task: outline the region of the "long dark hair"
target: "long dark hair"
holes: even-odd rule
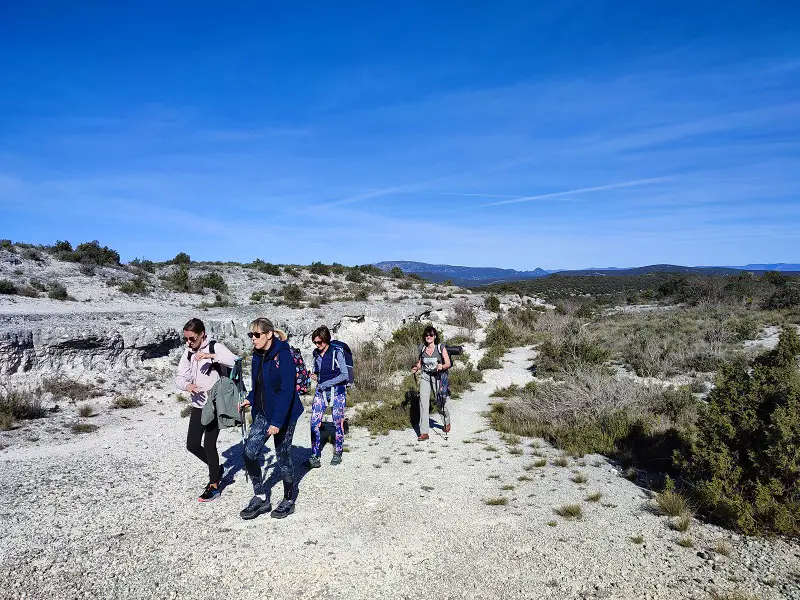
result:
[[[183,326],[183,331],[190,331],[197,334],[201,334],[205,333],[205,328],[204,324],[200,319],[196,318],[192,318]]]

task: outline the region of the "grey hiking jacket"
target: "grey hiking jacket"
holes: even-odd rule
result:
[[[220,377],[207,394],[207,400],[202,409],[201,418],[202,425],[207,425],[216,419],[220,429],[237,426],[240,422],[238,408],[238,403],[243,399],[244,388],[242,382],[236,383],[227,377]]]

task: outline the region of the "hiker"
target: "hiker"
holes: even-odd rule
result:
[[[432,326],[426,326],[423,335],[423,343],[419,348],[419,358],[416,364],[410,371],[415,374],[421,370],[419,379],[420,393],[420,416],[418,441],[425,441],[429,439],[429,394],[434,393],[434,399],[440,407],[444,415],[444,432],[449,433],[451,428],[449,408],[444,398],[440,397],[443,391],[442,386],[442,376],[451,366],[450,357],[444,344],[439,343],[438,331]]]
[[[327,326],[320,326],[312,334],[312,340],[315,346],[314,354],[314,366],[311,378],[317,381],[316,391],[313,399],[311,421],[312,455],[307,462],[311,468],[320,468],[321,442],[320,427],[329,401],[332,402],[332,417],[335,428],[335,444],[334,453],[330,464],[335,466],[342,462],[344,435],[344,417],[346,402],[346,385],[349,381],[344,350],[331,345],[331,334]]]
[[[188,350],[181,357],[177,370],[176,385],[179,390],[189,392],[191,396],[191,409],[187,434],[186,449],[208,465],[209,481],[203,493],[198,497],[198,501],[204,502],[216,499],[220,493],[219,484],[223,478],[224,468],[220,463],[216,445],[219,429],[216,419],[205,425],[201,423],[203,408],[207,400],[207,393],[220,378],[221,374],[234,366],[237,356],[221,343],[207,337],[204,324],[200,319],[192,318],[184,325],[183,336]]]
[[[296,367],[285,332],[275,328],[270,320],[264,317],[255,319],[250,325],[248,335],[252,342],[252,388],[241,407],[250,406],[253,420],[245,445],[245,466],[252,482],[254,495],[248,504],[239,514],[244,519],[251,519],[271,511],[272,518],[283,518],[295,512],[294,501],[296,497],[294,471],[291,454],[292,440],[297,420],[303,411],[296,385]],[[283,482],[284,496],[279,505],[273,510],[262,480],[262,473],[259,461],[261,452],[270,436],[274,438],[275,451]]]

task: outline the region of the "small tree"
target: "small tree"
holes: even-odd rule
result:
[[[800,351],[800,340],[793,328],[785,328],[782,333],[777,347],[754,361],[751,365],[731,365],[724,368],[699,415],[696,433],[687,453],[676,456],[676,462],[697,495],[699,505],[704,507],[710,518],[747,533],[776,531],[785,534],[800,534],[800,373],[796,358]]]
[[[170,261],[174,264],[181,265],[189,265],[191,262],[191,258],[186,252],[180,252]]]
[[[404,274],[401,268],[397,266],[396,266],[391,269],[390,274],[393,278],[400,279],[404,278]]]
[[[330,275],[331,271],[331,267],[322,263],[322,262],[317,261],[310,264],[309,271],[313,274],[321,275],[325,276]]]
[[[500,302],[498,298],[493,295],[489,295],[491,296],[487,297],[484,304],[485,308],[493,312],[500,312]]]

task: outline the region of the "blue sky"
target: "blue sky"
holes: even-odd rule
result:
[[[800,261],[800,2],[632,2],[593,0],[520,2],[38,2],[0,5],[0,237],[39,243],[97,240],[118,250],[126,261],[138,256],[162,261],[183,250],[198,260],[361,263],[400,260],[525,269],[672,263],[694,265]]]

